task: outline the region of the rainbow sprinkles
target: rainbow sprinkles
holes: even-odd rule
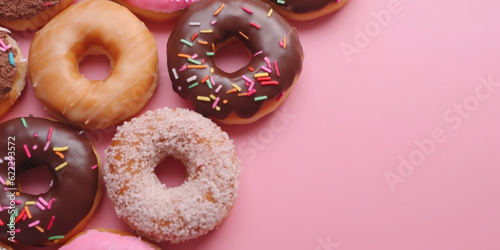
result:
[[[302,65],[302,49],[295,29],[293,28],[277,14],[273,14],[272,8],[268,5],[251,1],[209,1],[204,8],[202,2],[192,7],[191,14],[188,10],[185,20],[180,20],[171,35],[167,47],[168,64],[174,89],[182,97],[193,100],[197,111],[205,115],[208,113],[221,120],[230,113],[234,111],[241,117],[251,117],[255,115],[266,101],[279,102],[286,92],[293,84],[300,73]],[[250,64],[232,73],[227,73],[215,66],[214,59],[223,43],[231,39],[239,39],[247,48],[251,54]],[[208,13],[202,17],[197,10]],[[233,23],[232,27],[228,27],[227,22]]]

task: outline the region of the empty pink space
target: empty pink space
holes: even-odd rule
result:
[[[298,28],[305,55],[302,73],[288,99],[277,111],[252,124],[222,127],[234,141],[242,166],[239,191],[233,210],[218,229],[200,238],[179,244],[159,243],[161,249],[178,250],[196,249],[211,250],[299,249],[304,250],[345,250],[500,249],[500,201],[500,167],[500,7],[500,2],[485,0],[439,1],[384,0],[376,1],[352,0],[337,13],[312,21],[291,23]],[[174,22],[164,24],[146,23],[157,39],[160,63],[159,84],[153,97],[141,112],[161,107],[193,107],[173,92],[166,65],[165,47]],[[110,200],[104,195],[96,213],[85,229],[106,228],[132,232],[115,214]],[[49,116],[35,96],[32,87],[28,84],[20,99],[0,121],[24,115]],[[85,132],[95,145],[102,159],[116,128]],[[80,65],[89,77],[103,77],[110,71],[105,58],[93,58]],[[160,165],[175,164],[171,170],[156,171],[160,179],[178,185],[184,177],[178,162],[170,159]],[[32,33],[12,33],[20,44],[24,56],[28,54]],[[173,179],[163,178],[166,173],[176,175]],[[92,61],[103,67],[92,67]]]

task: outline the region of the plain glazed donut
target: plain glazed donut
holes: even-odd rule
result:
[[[158,58],[156,43],[153,35],[142,22],[124,7],[111,1],[101,0],[89,0],[73,5],[54,18],[34,36],[29,52],[28,73],[34,88],[37,98],[43,102],[48,112],[62,121],[82,128],[93,129],[100,129],[115,125],[131,117],[143,107],[152,95],[157,85]],[[90,81],[79,73],[78,66],[79,61],[89,54],[105,54],[110,59],[112,66],[109,76],[103,80]]]
[[[21,50],[14,39],[8,35],[11,31],[0,27],[0,116],[4,115],[17,100],[25,86],[26,82],[26,60],[23,58]]]
[[[99,250],[108,250],[112,249],[127,250],[160,250],[160,248],[150,243],[145,241],[138,237],[131,234],[116,230],[100,229],[93,229],[80,233],[64,245],[58,250],[80,250],[84,249]]]
[[[335,12],[345,6],[349,0],[262,0],[269,3],[270,3],[276,11],[286,18],[292,20],[301,21],[305,21],[315,19],[329,14]]]
[[[5,147],[0,147],[0,182],[3,188],[3,192],[0,196],[0,203],[2,207],[0,211],[0,239],[18,249],[25,245],[39,246],[59,244],[64,242],[80,232],[94,212],[101,198],[100,158],[92,145],[85,136],[59,122],[33,117],[22,117],[13,119],[0,124],[0,139],[5,142]],[[18,177],[24,172],[35,167],[46,168],[51,172],[53,180],[48,191],[37,195],[24,192]]]
[[[108,194],[119,218],[123,219],[136,233],[155,241],[170,241],[174,243],[191,239],[205,234],[219,225],[227,216],[233,204],[238,187],[240,170],[240,163],[234,151],[234,146],[226,133],[210,120],[192,111],[179,108],[172,110],[167,107],[148,112],[119,126],[110,146],[106,151],[106,158],[103,172]],[[187,173],[186,181],[178,187],[168,188],[160,182],[154,171],[156,166],[169,156],[179,159],[186,167]]]
[[[196,111],[223,123],[232,124],[242,124],[252,122],[277,109],[285,100],[302,70],[303,52],[296,29],[290,26],[287,21],[278,14],[272,12],[270,5],[258,0],[205,0],[191,6],[186,13],[179,18],[169,38],[167,45],[167,64],[174,90],[183,98],[193,101]],[[233,39],[239,39],[247,48],[252,56],[250,63],[246,66],[232,73],[224,72],[215,65],[214,58],[220,48]]]
[[[42,27],[44,25],[53,17],[72,4],[75,0],[2,0],[0,3],[0,25],[16,31],[31,30],[35,30]]]
[[[187,0],[177,1],[169,0],[171,1],[161,0],[113,0],[116,2],[126,7],[139,17],[142,19],[155,22],[163,22],[172,20],[177,18],[192,4],[200,0]]]

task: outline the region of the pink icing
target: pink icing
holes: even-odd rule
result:
[[[121,0],[124,2],[140,9],[144,9],[156,12],[169,13],[173,13],[173,12],[187,8],[192,4],[200,0]]]
[[[114,249],[127,250],[154,250],[153,248],[146,244],[138,237],[130,236],[126,236],[104,231],[92,230],[88,230],[86,233],[74,239],[68,244],[60,248],[60,250],[79,250],[83,249],[104,250]]]

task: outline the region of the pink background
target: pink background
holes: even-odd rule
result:
[[[279,110],[256,123],[240,126],[222,126],[234,141],[242,166],[239,195],[227,220],[216,230],[203,237],[180,244],[159,243],[163,249],[303,249],[311,250],[360,249],[500,249],[500,166],[500,2],[490,0],[452,0],[430,1],[392,0],[368,1],[353,0],[338,13],[311,22],[292,22],[298,29],[305,53],[303,72],[289,98]],[[172,90],[166,67],[165,46],[174,22],[164,24],[146,23],[156,37],[160,57],[160,82],[155,94],[141,112],[160,107],[192,107],[189,103],[179,98]],[[0,121],[23,115],[47,116],[40,101],[36,100],[32,87],[28,85],[19,101]],[[128,227],[118,219],[108,198],[104,197],[97,211],[86,228],[108,228],[129,231]],[[92,138],[102,158],[114,132],[112,128],[100,131],[84,131]],[[182,177],[182,166],[171,160],[177,167],[159,172],[161,180],[178,182]],[[32,32],[13,33],[27,56]],[[89,77],[107,74],[86,61],[82,71],[88,72]],[[101,67],[105,60],[95,60]]]

